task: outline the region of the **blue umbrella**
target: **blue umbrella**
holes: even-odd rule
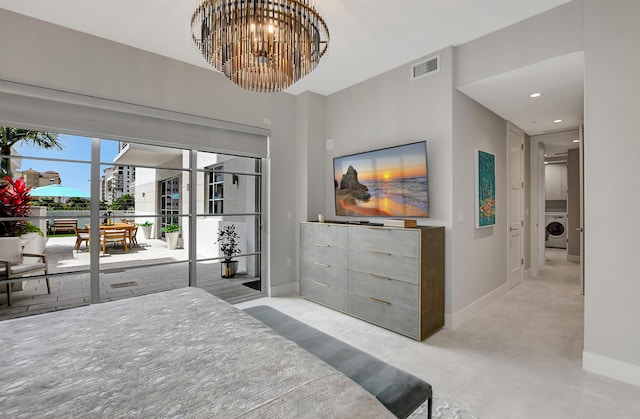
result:
[[[30,195],[34,197],[72,197],[89,198],[90,194],[86,192],[69,187],[64,186],[60,184],[53,184],[45,186],[36,188],[30,191]]]

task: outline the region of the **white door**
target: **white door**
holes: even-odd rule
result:
[[[507,283],[510,289],[519,284],[522,280],[524,268],[523,250],[524,244],[523,240],[524,220],[524,132],[512,124],[507,122],[508,172],[508,247],[508,281]]]
[[[537,161],[538,171],[538,206],[536,226],[538,233],[537,250],[538,270],[532,274],[537,275],[540,268],[544,267],[546,262],[545,257],[545,251],[546,247],[545,242],[546,222],[545,215],[545,164],[545,148],[544,143],[539,142],[538,145],[538,157]],[[534,259],[532,259],[532,266]]]
[[[583,127],[581,124],[579,131],[579,167],[580,189],[580,219],[581,224],[579,228],[580,236],[580,264],[579,277],[581,289],[583,296],[585,292],[584,275],[584,202],[584,142],[583,144],[584,136]]]

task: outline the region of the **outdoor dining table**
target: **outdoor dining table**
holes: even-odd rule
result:
[[[118,222],[111,224],[100,224],[100,231],[103,232],[107,230],[126,230],[126,236],[130,249],[133,243],[132,238],[133,231],[135,230],[136,226],[135,224]],[[91,228],[88,224],[86,228]]]

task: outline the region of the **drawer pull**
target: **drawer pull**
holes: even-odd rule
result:
[[[316,284],[317,285],[325,287],[329,287],[328,285],[315,281],[312,280],[312,282]]]
[[[369,300],[380,303],[388,305],[391,305],[391,303],[383,300],[372,297],[368,297]]]
[[[378,255],[391,256],[391,253],[384,252],[380,251],[371,250],[368,252]]]
[[[324,247],[328,247],[327,248],[331,246],[329,244],[315,243],[314,242],[314,246]]]
[[[378,275],[373,274],[369,274],[370,277],[378,279],[390,281],[392,279],[390,278]]]
[[[330,267],[330,265],[317,262],[313,263],[318,266],[324,267],[328,267],[326,268]]]

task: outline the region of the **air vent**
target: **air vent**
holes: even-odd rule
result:
[[[412,66],[411,71],[411,79],[414,80],[425,76],[439,71],[439,54],[437,56],[430,58],[425,61],[419,63]]]

